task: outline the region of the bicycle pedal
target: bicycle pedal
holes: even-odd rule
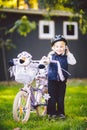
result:
[[[35,108],[33,109],[35,109],[40,105],[37,104],[32,106]]]

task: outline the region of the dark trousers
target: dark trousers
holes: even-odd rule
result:
[[[64,114],[65,116],[64,107],[64,100],[66,88],[66,82],[57,81],[49,80],[48,83],[48,92],[51,97],[48,101],[47,112],[47,114],[51,115],[55,115]]]

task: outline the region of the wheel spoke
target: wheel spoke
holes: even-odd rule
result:
[[[27,93],[20,91],[22,92],[19,92],[14,101],[13,110],[13,116],[16,121],[20,121],[24,122],[22,121],[26,122],[28,119],[30,114],[30,105],[29,106],[27,107],[26,107],[28,95],[25,94]],[[30,103],[29,101],[29,105]]]

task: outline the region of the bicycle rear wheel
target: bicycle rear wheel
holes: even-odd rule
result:
[[[40,100],[40,104],[37,105],[36,112],[38,116],[45,116],[47,113],[47,104],[46,100],[42,97]]]
[[[27,95],[29,94],[23,91],[21,91],[19,92],[18,92],[14,100],[13,107],[13,117],[16,121],[20,121],[24,122],[22,123],[27,122],[28,118],[29,120],[30,112],[31,103],[30,99],[28,99],[29,96]]]

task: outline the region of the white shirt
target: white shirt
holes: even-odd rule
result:
[[[68,52],[67,55],[67,60],[68,64],[72,65],[76,64],[76,60],[74,56],[71,52]]]

